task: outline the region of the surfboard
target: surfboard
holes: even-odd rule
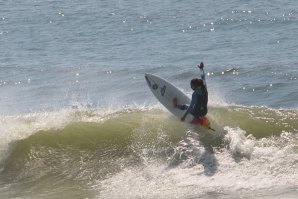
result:
[[[173,114],[180,119],[184,114],[186,110],[182,110],[174,106],[174,99],[176,99],[178,104],[181,105],[187,104],[189,105],[191,101],[189,97],[183,92],[171,83],[168,81],[156,75],[145,73],[145,78],[150,89],[156,98]],[[190,123],[195,124],[206,127],[207,128],[213,130],[210,126],[210,123],[207,117],[205,117],[198,119],[194,119],[194,117],[190,114],[189,113],[185,119],[185,121]]]
[[[185,93],[178,89],[178,88],[168,81],[156,75],[145,73],[145,78],[150,89],[154,95],[164,107],[177,117],[180,118],[184,115],[185,111],[175,107],[173,101],[176,97],[178,104],[190,104],[190,99]],[[188,114],[184,121],[190,122],[193,120],[193,116],[189,114]]]

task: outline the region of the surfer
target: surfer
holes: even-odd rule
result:
[[[194,116],[192,123],[204,123],[205,119],[208,119],[204,117],[207,113],[208,111],[207,107],[208,99],[208,93],[205,80],[204,65],[202,61],[198,67],[199,69],[200,67],[201,74],[201,78],[195,78],[191,80],[190,85],[193,91],[192,97],[190,105],[179,105],[178,102],[177,98],[174,98],[174,106],[182,110],[186,110],[186,111],[181,119],[184,122],[187,115],[190,114]]]

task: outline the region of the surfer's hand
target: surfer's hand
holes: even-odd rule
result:
[[[204,67],[204,63],[202,62],[201,61],[200,65],[197,66],[201,69],[205,68]]]

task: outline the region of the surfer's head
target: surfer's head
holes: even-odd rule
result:
[[[195,78],[191,80],[190,84],[192,89],[194,90],[203,85],[203,80],[198,78]]]

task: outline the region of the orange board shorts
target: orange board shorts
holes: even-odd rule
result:
[[[208,127],[210,126],[210,123],[207,117],[198,117],[200,118],[195,118],[190,122],[193,124],[200,125]]]

